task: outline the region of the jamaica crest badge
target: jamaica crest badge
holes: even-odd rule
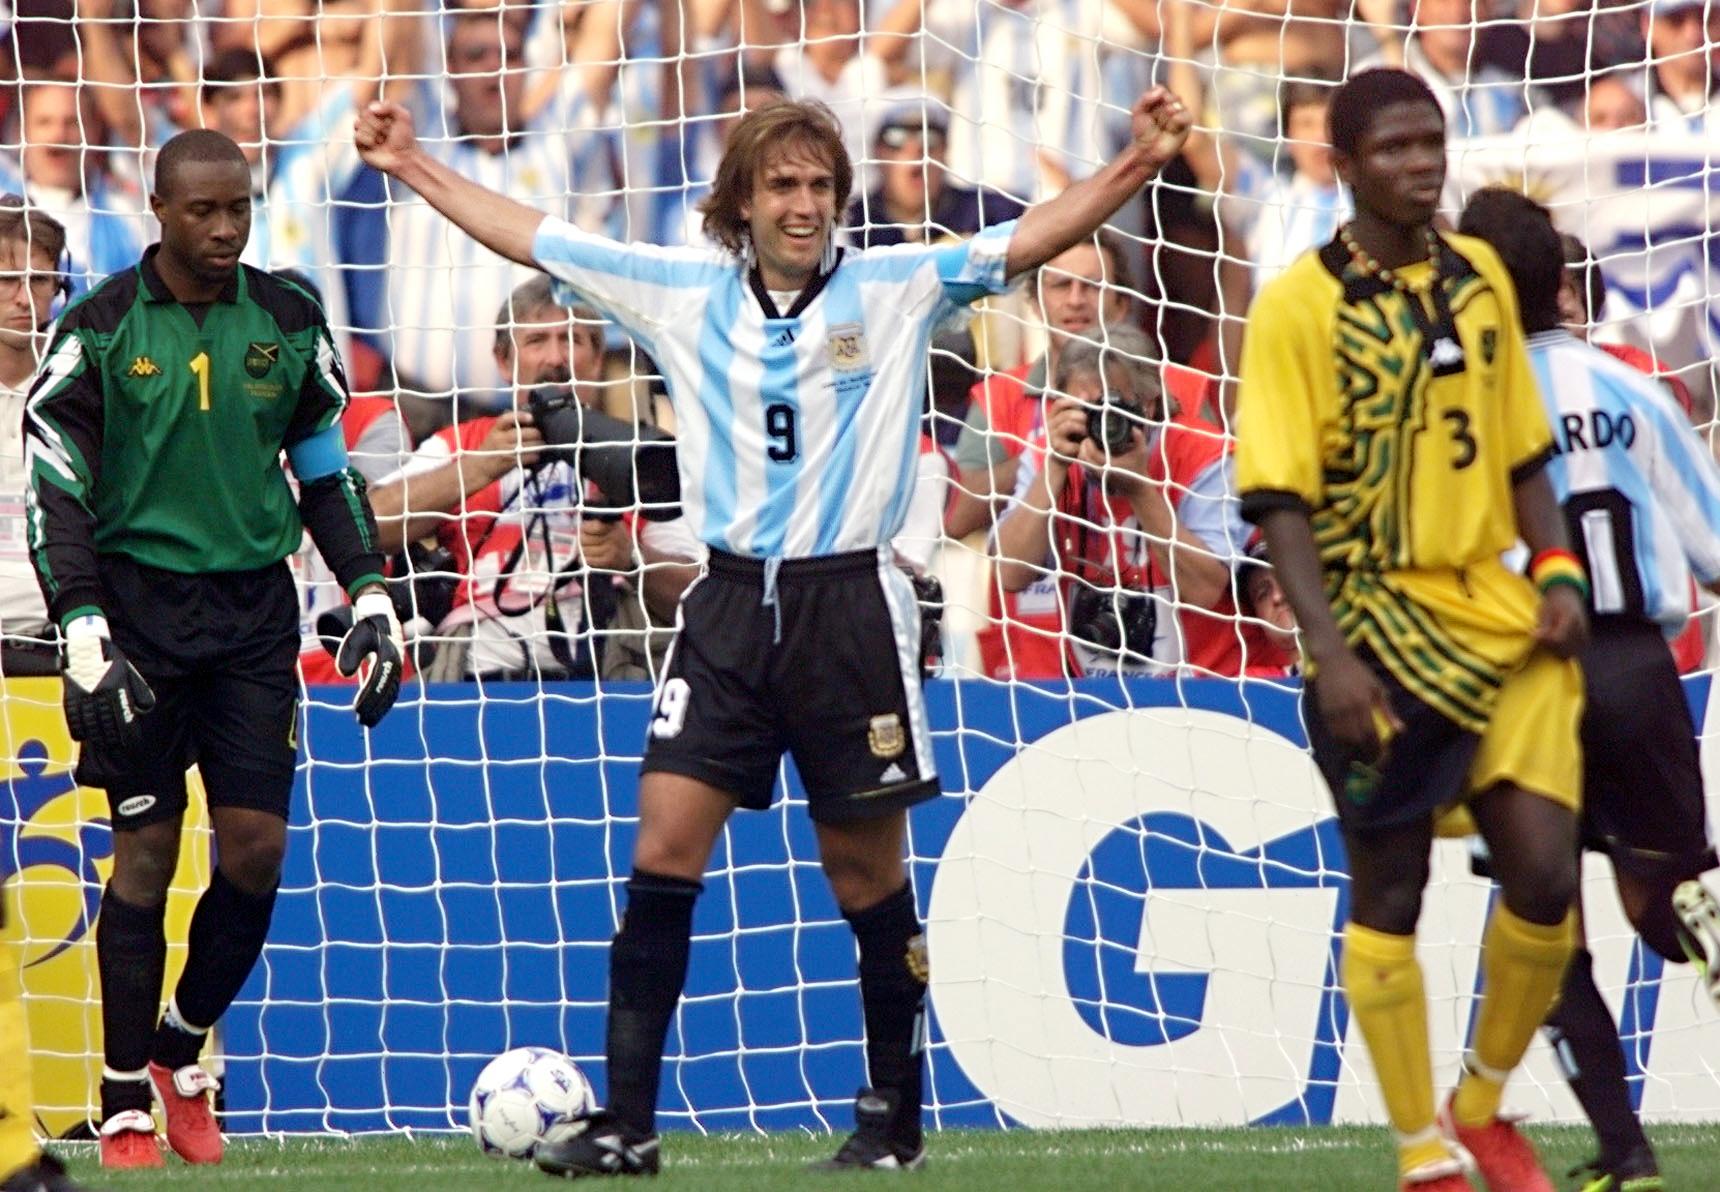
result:
[[[280,350],[280,344],[261,341],[253,341],[248,344],[243,360],[244,367],[249,375],[254,378],[262,378],[270,372],[278,361]]]

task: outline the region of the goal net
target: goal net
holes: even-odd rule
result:
[[[1107,342],[1182,409],[1204,465],[1170,477],[1174,499],[1205,502],[1204,526],[1239,526],[1222,470],[1250,294],[1303,251],[1327,242],[1350,209],[1324,143],[1331,87],[1366,64],[1405,65],[1430,82],[1451,124],[1447,214],[1484,184],[1525,189],[1587,248],[1579,329],[1677,384],[1697,429],[1712,430],[1720,326],[1719,9],[1701,0],[1293,0],[571,0],[567,4],[376,0],[78,0],[15,0],[0,57],[15,78],[0,128],[0,185],[65,224],[73,288],[132,265],[157,233],[146,202],[155,151],[177,130],[207,125],[229,133],[252,160],[256,195],[247,262],[295,273],[324,303],[357,395],[346,437],[373,489],[465,455],[499,476],[450,503],[396,573],[410,588],[419,674],[380,729],[359,731],[322,648],[343,603],[314,551],[299,555],[307,687],[286,867],[269,946],[211,1046],[231,1130],[348,1132],[460,1126],[473,1077],[500,1050],[534,1043],[566,1051],[601,1085],[608,942],[620,918],[636,820],[637,769],[662,652],[636,589],[578,570],[579,487],[556,496],[486,422],[526,391],[559,380],[625,423],[675,425],[649,356],[587,310],[546,349],[542,311],[509,299],[528,280],[357,160],[353,113],[378,97],[406,104],[427,147],[468,177],[624,242],[700,243],[702,201],[734,118],[782,93],[828,102],[857,163],[849,247],[958,238],[1081,181],[1128,141],[1133,98],[1154,83],[1173,87],[1200,115],[1186,155],[1096,240],[939,335],[930,354],[921,474],[898,554],[942,583],[941,660],[926,692],[945,795],[911,813],[911,868],[931,953],[929,1120],[937,1125],[1150,1126],[1379,1120],[1375,1081],[1335,979],[1349,889],[1330,799],[1308,757],[1282,620],[1251,582],[1241,530],[1223,552],[1218,597],[1195,564],[1160,561],[1165,537],[1105,500],[1071,513],[1057,553],[1004,561],[994,525],[1041,460],[1048,359],[1083,338]],[[701,1129],[844,1129],[864,1064],[852,937],[824,884],[798,778],[786,764],[776,805],[735,818],[712,858],[663,1079],[664,1124]],[[52,678],[6,680],[8,802],[0,802],[8,945],[22,959],[43,1126],[57,1135],[88,1119],[101,1060],[93,920],[113,853],[103,795],[78,788]],[[1720,1117],[1720,1041],[1692,976],[1635,944],[1597,859],[1584,881],[1597,979],[1620,1017],[1633,1096],[1651,1119]],[[1420,933],[1439,1081],[1451,1080],[1474,1018],[1480,934],[1492,897],[1460,841],[1440,843]],[[207,817],[194,810],[169,906],[170,979],[211,860]],[[1508,1100],[1544,1120],[1580,1118],[1540,1043]],[[1707,754],[1712,617],[1704,613],[1679,655]],[[0,498],[19,524],[21,491]]]

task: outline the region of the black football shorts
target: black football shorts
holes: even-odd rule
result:
[[[1595,617],[1591,642],[1582,659],[1587,702],[1581,728],[1584,762],[1583,844],[1588,848],[1608,854],[1616,867],[1646,876],[1682,879],[1702,870],[1709,839],[1696,729],[1667,641],[1656,624],[1632,618]]]
[[[253,571],[191,575],[160,570],[118,555],[100,557],[105,611],[115,643],[149,683],[157,700],[154,710],[142,718],[137,746],[120,754],[83,747],[76,771],[78,783],[107,790],[115,830],[135,828],[178,817],[187,805],[186,769],[198,765],[209,806],[249,807],[287,818],[297,754],[299,617],[296,589],[285,563]]]
[[[1317,709],[1318,677],[1311,681],[1303,693],[1302,711],[1313,756],[1330,789],[1338,817],[1347,832],[1362,834],[1401,826],[1463,800],[1467,793],[1469,773],[1482,741],[1479,735],[1469,732],[1409,691],[1366,648],[1357,652],[1385,687],[1390,705],[1403,726],[1380,756],[1367,756],[1335,740]]]
[[[707,570],[683,597],[677,634],[655,697],[642,771],[683,774],[732,794],[743,808],[769,807],[784,751],[791,753],[802,778],[813,820],[835,822],[882,816],[939,794],[919,674],[921,619],[910,581],[892,563],[887,549],[769,563],[712,550]]]

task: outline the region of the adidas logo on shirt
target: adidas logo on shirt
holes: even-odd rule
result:
[[[884,784],[899,783],[906,780],[907,776],[898,763],[893,763],[886,768],[880,777],[880,782]]]
[[[771,342],[771,346],[778,348],[790,346],[794,343],[795,337],[794,333],[792,329],[784,329],[775,336]]]

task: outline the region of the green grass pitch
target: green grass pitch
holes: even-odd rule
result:
[[[833,1152],[838,1139],[800,1134],[728,1136],[668,1135],[664,1142],[664,1174],[646,1186],[654,1191],[769,1192],[817,1187],[829,1181],[902,1179],[915,1192],[1014,1192],[1018,1189],[1055,1189],[1059,1192],[1122,1192],[1135,1189],[1220,1190],[1226,1192],[1389,1192],[1396,1184],[1386,1132],[1367,1128],[1263,1129],[1243,1130],[1162,1129],[1146,1131],[952,1131],[931,1136],[927,1167],[908,1176],[814,1176],[804,1166]],[[173,1160],[164,1172],[121,1174],[97,1172],[92,1146],[66,1148],[74,1174],[110,1192],[153,1189],[208,1189],[212,1192],[429,1192],[547,1188],[549,1179],[525,1163],[485,1158],[467,1136],[232,1141],[221,1167],[194,1171]],[[1662,1127],[1652,1131],[1670,1189],[1703,1192],[1720,1187],[1720,1125]],[[1562,1188],[1564,1170],[1590,1155],[1593,1137],[1585,1129],[1553,1127],[1532,1130],[1550,1173]]]

